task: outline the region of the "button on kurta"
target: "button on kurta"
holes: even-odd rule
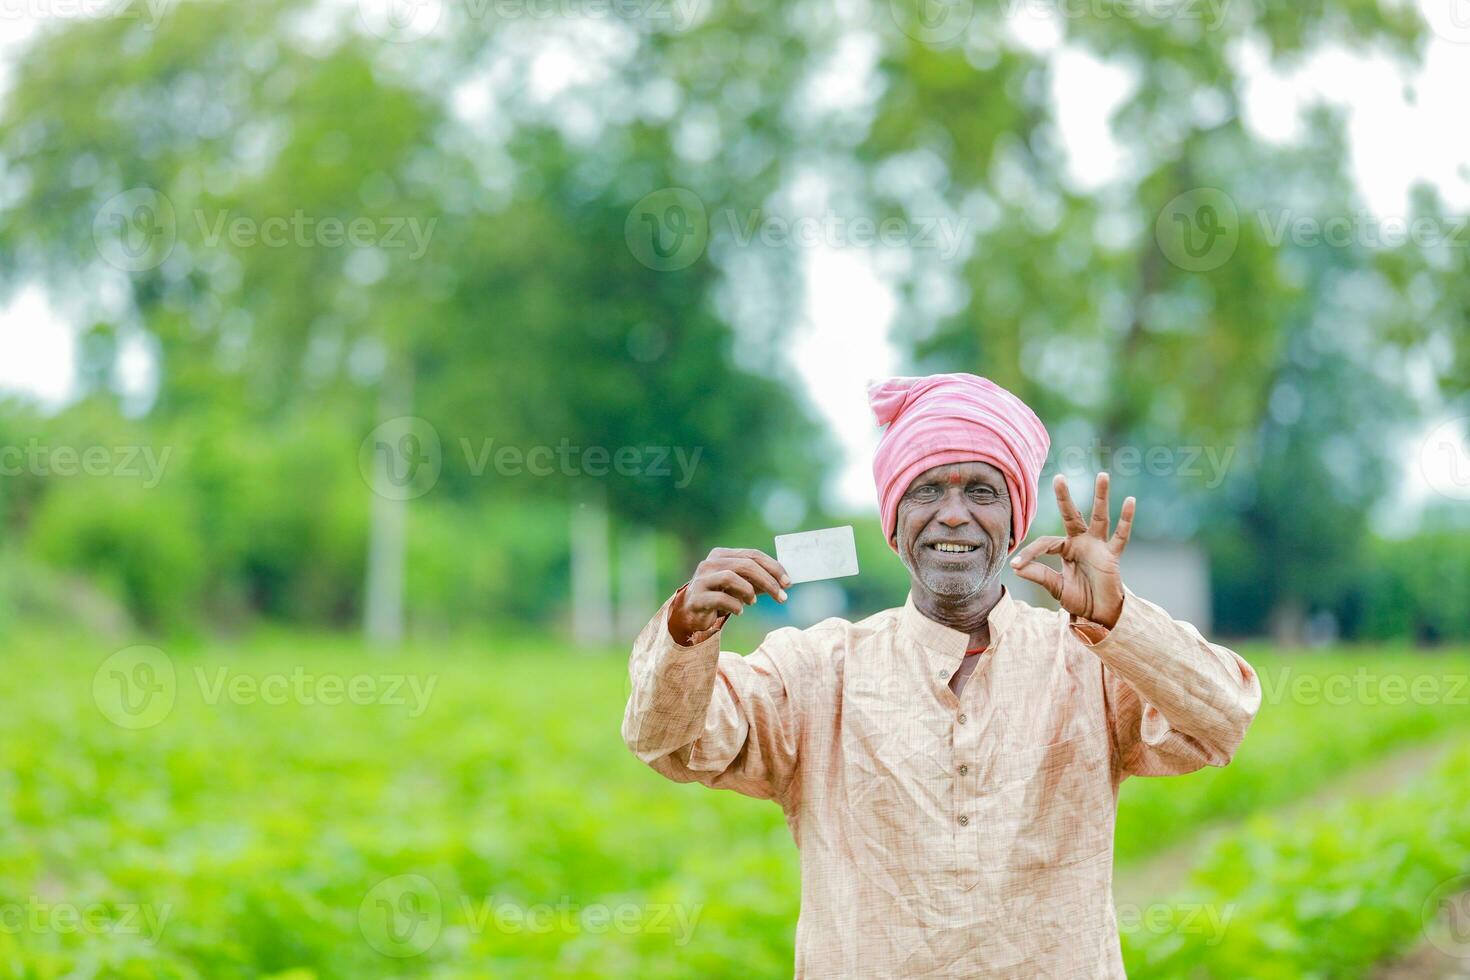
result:
[[[967,715],[964,713],[960,713],[957,719],[959,724],[963,725],[967,723]]]
[[[963,776],[968,774],[969,769],[968,765],[963,764],[959,766],[959,774]]]
[[[969,823],[969,819],[967,815],[959,815],[958,821],[961,826],[965,826]]]

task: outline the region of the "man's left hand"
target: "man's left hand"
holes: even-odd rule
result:
[[[1012,557],[1012,564],[1018,575],[1047,589],[1067,612],[1110,629],[1114,627],[1121,612],[1124,598],[1123,584],[1119,571],[1119,559],[1127,544],[1137,503],[1131,495],[1124,501],[1116,528],[1109,538],[1109,474],[1100,471],[1096,480],[1091,522],[1084,520],[1071,499],[1065,478],[1057,473],[1053,485],[1066,536],[1040,536]],[[1061,572],[1035,560],[1044,554],[1058,554],[1063,562]]]

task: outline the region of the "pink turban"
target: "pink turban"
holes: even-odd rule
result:
[[[879,425],[888,425],[874,457],[873,472],[880,503],[883,532],[891,547],[898,549],[894,538],[899,500],[916,476],[935,466],[976,460],[994,465],[1004,475],[1012,506],[1012,549],[1022,542],[1036,513],[1039,475],[1050,446],[1049,434],[1035,413],[1016,396],[987,379],[963,372],[919,377],[897,377],[869,386],[869,401]]]

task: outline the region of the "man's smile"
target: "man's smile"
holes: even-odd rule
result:
[[[967,555],[979,550],[979,545],[970,543],[942,541],[944,542],[934,542],[924,545],[927,549],[941,554],[959,556]]]

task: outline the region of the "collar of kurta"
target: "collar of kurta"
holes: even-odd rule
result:
[[[900,619],[900,630],[905,639],[947,659],[952,659],[956,666],[962,661],[969,646],[969,634],[943,625],[928,618],[915,607],[911,592],[907,597]],[[1016,613],[1015,603],[1008,589],[1003,586],[1000,598],[987,617],[990,634],[987,649],[994,649],[1000,637],[1013,620]]]

